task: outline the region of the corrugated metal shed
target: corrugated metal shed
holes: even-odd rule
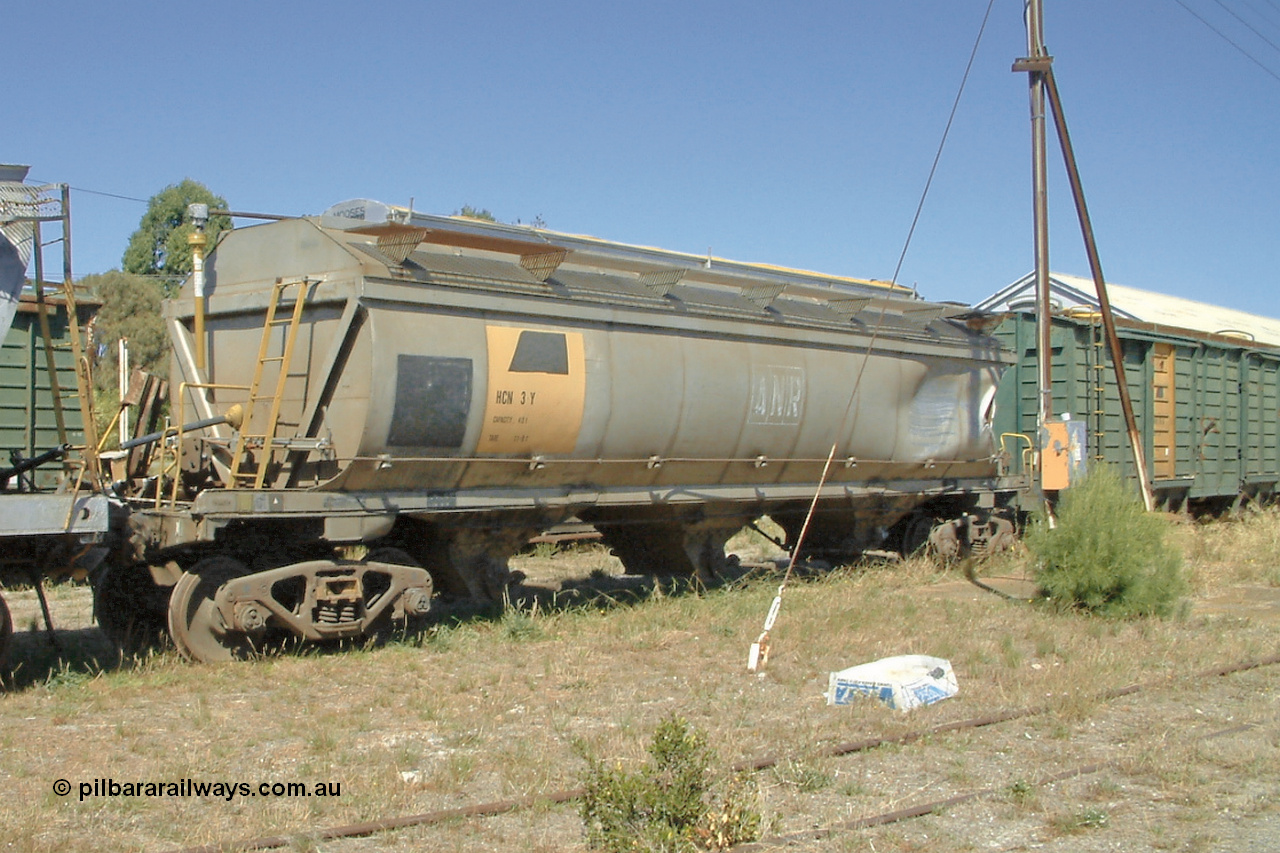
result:
[[[1150,291],[1108,283],[1107,288],[1113,310],[1118,318],[1204,333],[1239,337],[1266,345],[1280,347],[1280,320]],[[1057,273],[1050,273],[1051,299],[1056,310],[1096,309],[1098,305],[1093,279]],[[1028,274],[975,306],[979,310],[994,312],[1013,310],[1034,310],[1034,274]]]

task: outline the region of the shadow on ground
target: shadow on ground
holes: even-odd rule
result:
[[[3,680],[6,690],[22,690],[38,685],[53,685],[83,681],[102,673],[135,666],[138,660],[120,653],[98,627],[57,628],[51,633],[42,626],[34,629],[16,631],[11,638]]]
[[[264,648],[263,656],[285,653],[322,654],[341,653],[355,647],[372,647],[396,642],[429,647],[440,630],[485,622],[505,623],[509,630],[519,629],[511,623],[541,614],[589,609],[605,611],[636,606],[654,598],[678,597],[758,582],[777,582],[785,573],[777,562],[734,564],[711,585],[687,576],[615,575],[602,572],[552,583],[530,580],[512,587],[506,602],[484,603],[468,599],[435,601],[431,613],[407,626],[391,627],[372,638],[319,644],[302,644],[289,640]],[[3,684],[7,691],[20,691],[34,687],[81,683],[101,674],[138,667],[155,657],[177,655],[167,636],[159,645],[129,655],[119,650],[91,620],[92,594],[87,587],[66,591],[51,603],[55,631],[49,632],[28,602],[25,614],[21,602],[15,615],[16,627],[9,646]],[[797,581],[824,573],[830,568],[822,562],[798,565],[792,576]]]

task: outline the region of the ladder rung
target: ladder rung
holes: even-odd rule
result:
[[[257,423],[253,416],[255,405],[271,401],[271,413],[259,429],[265,428],[267,432],[241,432],[239,444],[229,473],[232,481],[252,482],[255,488],[261,486],[266,475],[265,469],[260,462],[254,472],[239,472],[239,465],[244,459],[249,445],[259,443],[269,461],[277,451],[272,446],[281,424],[297,426],[279,419],[281,398],[289,377],[306,376],[305,371],[301,373],[289,373],[289,362],[306,302],[306,280],[276,283],[264,319],[260,353],[253,380],[249,389],[245,427],[250,427],[250,422]],[[270,330],[275,327],[287,327],[283,340],[283,353],[277,357],[265,355],[274,336]],[[265,364],[278,361],[280,366],[273,378],[274,390],[271,394],[259,394],[260,387],[271,382],[264,382]],[[299,288],[290,303],[285,304],[287,290],[295,285]]]

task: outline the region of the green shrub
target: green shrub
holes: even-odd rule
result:
[[[674,715],[657,726],[646,765],[637,772],[627,772],[619,766],[608,767],[601,761],[589,758],[580,809],[589,846],[610,853],[629,853],[633,851],[663,851],[720,850],[758,838],[761,820],[755,805],[755,789],[751,779],[744,775],[717,777],[711,770],[716,757],[702,734]]]
[[[1056,527],[1050,530],[1045,518],[1038,518],[1026,535],[1026,544],[1036,560],[1036,579],[1046,595],[1060,605],[1118,618],[1170,614],[1187,589],[1180,552],[1166,541],[1167,522],[1158,515],[1146,513],[1137,498],[1113,468],[1099,465],[1081,482],[1062,492]]]

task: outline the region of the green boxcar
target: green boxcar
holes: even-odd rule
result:
[[[1269,498],[1280,478],[1280,349],[1224,334],[1208,334],[1152,324],[1117,321],[1129,388],[1158,504],[1179,509],[1192,502],[1212,508],[1250,497]],[[1084,311],[1054,316],[1051,331],[1054,415],[1085,421],[1088,433],[1088,458],[1118,464],[1127,477],[1136,476],[1112,367],[1098,314]],[[1022,449],[1036,436],[1037,394],[1035,319],[1032,313],[1015,313],[1006,318],[994,333],[1018,360],[1005,374],[998,389],[995,428],[1010,474],[1023,474]]]
[[[61,443],[49,378],[46,353],[34,296],[24,292],[13,321],[0,349],[0,468],[9,466],[12,452],[27,458],[55,447]],[[68,443],[83,444],[83,424],[76,389],[76,380],[65,305],[62,300],[46,295],[50,333],[53,342],[58,383],[63,396],[63,414]],[[63,467],[51,462],[34,473],[35,483],[40,490],[56,487]],[[81,305],[82,322],[93,307]],[[9,489],[17,488],[16,481],[10,481]]]

